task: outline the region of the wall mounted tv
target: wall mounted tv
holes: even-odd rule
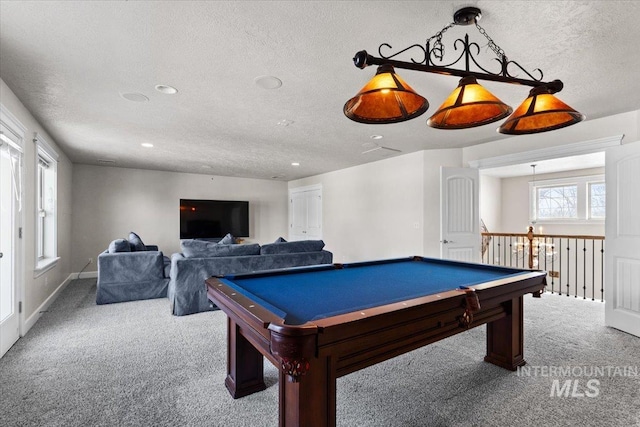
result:
[[[235,237],[249,237],[249,203],[245,201],[194,200],[192,199],[180,199],[180,239],[202,238],[211,239],[222,238],[229,232]]]

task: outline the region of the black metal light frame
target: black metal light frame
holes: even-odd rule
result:
[[[389,55],[383,54],[383,49],[393,49],[389,43],[382,43],[377,50],[380,57],[374,57],[363,50],[356,53],[353,59],[354,65],[362,70],[370,65],[382,65],[387,64],[397,68],[461,77],[472,76],[479,80],[491,81],[535,87],[543,86],[548,89],[548,93],[555,94],[563,89],[563,84],[559,79],[548,82],[543,82],[543,72],[539,69],[535,69],[532,73],[539,74],[538,78],[524,68],[517,62],[509,60],[502,50],[491,40],[477,23],[481,16],[481,10],[475,7],[466,7],[454,13],[454,22],[429,39],[425,46],[415,44]],[[462,39],[457,39],[454,43],[454,47],[457,51],[462,44],[462,51],[455,61],[442,65],[436,65],[434,59],[442,61],[443,53],[440,41],[443,32],[455,25],[470,25],[475,24],[479,30],[489,41],[489,45],[496,53],[496,60],[500,65],[500,72],[492,73],[484,68],[477,62],[476,57],[480,52],[480,46],[474,42],[470,42],[468,34]],[[422,52],[423,58],[418,61],[412,57],[410,62],[396,60],[392,58],[411,50],[418,49]],[[526,74],[529,78],[520,78],[513,75],[509,72],[509,66],[515,66],[520,71]],[[449,68],[464,61],[464,69]],[[483,72],[471,71],[472,64]],[[436,45],[432,46],[430,41],[436,37]]]

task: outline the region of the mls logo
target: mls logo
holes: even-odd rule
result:
[[[554,379],[551,388],[550,397],[568,397],[577,398],[586,397],[593,398],[598,396],[600,383],[598,379],[591,379],[586,382],[586,386],[580,383],[579,379],[571,380],[565,380],[561,387],[559,379]]]

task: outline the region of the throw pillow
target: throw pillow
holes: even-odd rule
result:
[[[116,239],[109,244],[108,252],[111,253],[126,252],[130,252],[130,249],[131,250],[129,241],[128,241],[124,239]]]
[[[278,237],[280,238],[276,239],[274,243],[285,243],[288,241],[283,238],[284,237]]]
[[[225,245],[229,244],[233,244],[235,243],[235,239],[234,236],[229,233],[228,233],[217,243]]]
[[[307,240],[303,241],[296,241],[270,244],[266,244],[261,247],[261,255],[272,254],[287,254],[291,253],[314,252],[321,251],[325,245],[322,240]]]
[[[135,233],[130,231],[128,240],[131,246],[131,250],[134,251],[146,251],[147,249],[146,247],[139,236]]]

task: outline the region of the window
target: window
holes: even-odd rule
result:
[[[605,219],[605,182],[600,182],[598,183],[590,183],[589,188],[590,217],[590,218],[595,219]]]
[[[58,156],[56,152],[39,134],[34,140],[37,148],[36,153],[36,215],[36,274],[42,273],[55,265],[58,259],[57,254],[57,196],[56,192],[57,176],[57,162]]]
[[[603,175],[596,176],[576,177],[530,182],[530,220],[538,222],[553,222],[602,221],[605,217],[605,185]]]
[[[567,186],[560,186],[537,188],[537,202],[538,212],[537,219],[577,218],[577,185],[569,185]]]

